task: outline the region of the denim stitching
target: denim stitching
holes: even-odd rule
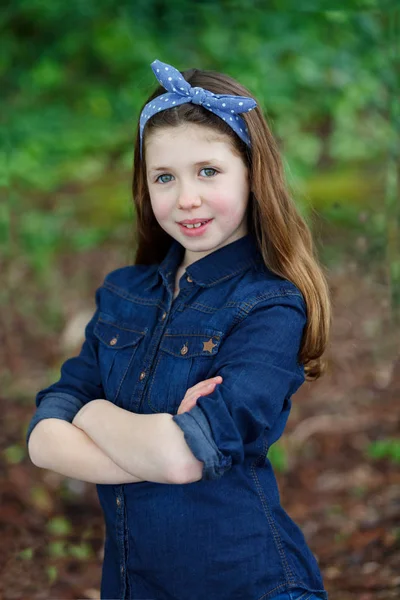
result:
[[[157,360],[155,365],[152,371],[152,380],[147,392],[147,402],[154,412],[159,413],[165,412],[165,409],[161,408],[161,410],[157,410],[153,405],[151,401],[151,392],[154,382],[156,378],[157,369],[159,365],[161,357],[160,352],[157,357]]]
[[[258,457],[251,466],[251,471],[256,487],[258,493],[268,522],[271,528],[272,533],[280,556],[282,561],[286,577],[288,582],[293,582],[294,578],[293,573],[288,563],[278,532],[276,531],[275,524],[269,511],[267,503],[266,503],[262,488],[256,475],[255,466],[262,456],[263,458],[267,451],[267,444],[265,444],[265,452]]]
[[[122,485],[116,485],[112,487],[116,499],[118,495],[122,500],[119,506],[117,504],[116,513],[116,528],[117,534],[118,554],[120,559],[119,566],[119,576],[120,596],[120,600],[125,600],[126,582],[125,577],[126,573],[125,550],[125,522],[123,513],[125,509],[125,504]],[[122,520],[123,531],[122,540],[122,548],[121,545],[121,540],[119,536],[121,529],[121,518]],[[120,568],[123,565],[124,571],[122,574]]]
[[[304,591],[301,596],[300,596],[296,598],[292,597],[292,595],[290,591],[289,592],[289,593],[291,600],[309,600],[310,597],[311,599],[312,594],[307,591]],[[306,598],[305,595],[308,594],[308,595]]]
[[[130,555],[129,538],[129,534],[128,523],[126,513],[126,508],[125,499],[124,501],[125,511],[124,516],[125,532],[126,536],[125,541],[126,539],[126,548],[125,569],[125,574],[127,582],[128,591],[130,596],[132,592],[132,584],[129,575],[129,571],[127,567],[128,566],[128,562]]]
[[[114,352],[113,356],[112,354],[112,359],[107,373],[105,378],[104,389],[108,388],[108,383],[113,366],[115,362],[116,353]],[[103,349],[99,351],[99,356],[100,358],[100,354],[108,351]],[[110,389],[110,394],[108,394],[106,395],[112,396],[111,394],[111,390]]]
[[[262,600],[265,598],[266,598],[271,595],[271,594],[277,592],[278,590],[280,594],[281,591],[285,591],[285,588],[286,584],[279,584],[281,585],[277,586],[268,592],[262,595],[258,600]],[[272,600],[274,600],[273,597]],[[283,590],[281,589],[284,588]]]
[[[159,301],[158,299],[154,300],[144,298],[140,296],[135,296],[126,291],[122,288],[118,287],[106,280],[105,280],[101,287],[106,289],[130,301],[145,305],[158,306],[162,309],[164,308],[164,303]],[[282,296],[289,296],[291,295],[303,297],[301,292],[298,290],[288,289],[282,288],[274,289],[255,298],[254,304],[261,300]],[[206,287],[211,287],[217,283],[226,279],[228,277],[224,277],[210,285],[210,286],[206,284]]]
[[[148,329],[149,328],[145,328],[145,330],[140,330],[132,329],[125,327],[121,324],[117,322],[110,322],[99,316],[98,321],[99,322],[106,324],[104,325],[109,325],[112,327],[126,331],[135,333],[140,334],[143,336],[147,333]],[[137,341],[136,341],[132,343],[137,343]]]
[[[221,475],[227,470],[232,467],[232,460],[231,456],[225,456],[219,449],[213,441],[213,439],[210,440],[207,434],[208,432],[204,431],[202,424],[192,415],[188,413],[195,422],[201,431],[206,442],[211,446],[212,450],[222,456],[218,456],[219,463],[215,464],[214,462],[205,463],[205,467],[203,470],[203,474],[208,468],[212,467]]]
[[[165,304],[158,299],[153,300],[144,298],[143,297],[134,295],[115,285],[106,280],[105,280],[101,287],[106,289],[127,300],[133,302],[140,304],[151,306],[159,306],[160,309],[163,309]]]
[[[47,397],[59,398],[58,399],[65,401],[65,400],[74,406],[76,406],[76,400],[77,400],[82,403],[83,406],[84,402],[81,400],[70,394],[65,393],[61,392],[48,392],[41,400],[42,403]]]
[[[211,287],[220,282],[228,280],[234,276],[249,269],[249,268],[255,264],[253,259],[251,259],[242,263],[241,263],[237,269],[222,277],[218,279],[213,279],[209,278],[207,283],[202,282],[202,285],[209,287]],[[194,275],[192,275],[189,270],[188,272],[195,282],[198,283]]]
[[[120,382],[118,386],[116,394],[114,399],[117,399],[123,383],[126,377],[126,375],[130,368],[132,361],[134,358],[137,352],[138,347],[136,344],[135,349],[135,350],[132,354],[128,364],[123,374],[122,375]]]
[[[216,334],[198,333],[200,334],[192,333],[177,333],[171,334],[165,333],[160,343],[160,347],[159,348],[160,352],[163,352],[180,359],[189,359],[193,357],[206,357],[204,358],[214,357],[217,355],[219,348],[222,335],[223,337],[223,332],[218,331]],[[184,356],[179,353],[175,352],[171,349],[167,349],[162,346],[163,342],[169,339],[178,338],[184,338],[192,338],[190,337],[199,338],[205,338],[209,337],[217,339],[216,345],[213,348],[211,353],[204,354],[204,350],[197,352],[187,352]]]

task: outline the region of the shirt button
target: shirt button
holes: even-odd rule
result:
[[[187,279],[187,281],[191,283],[192,281],[193,283],[193,280],[190,276],[189,274],[186,279]]]
[[[141,372],[140,376],[140,380],[143,380],[145,378],[146,374],[146,372],[142,371],[144,372]]]
[[[121,502],[121,500],[119,496],[118,498],[117,496],[116,501],[117,506],[120,506]]]
[[[181,352],[182,355],[185,355],[188,351],[188,346],[185,344],[182,348],[180,352]]]
[[[124,566],[120,566],[122,567],[120,568],[122,575],[124,572]]]
[[[109,343],[111,344],[109,345],[115,345],[117,342],[118,341],[116,337],[114,337],[114,339],[113,337]]]
[[[165,320],[165,319],[167,315],[167,314],[168,313],[164,312],[161,318],[163,319],[161,320]]]

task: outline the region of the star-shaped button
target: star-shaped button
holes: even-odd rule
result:
[[[212,338],[210,338],[207,342],[203,342],[203,351],[206,351],[211,353],[213,349],[217,344],[214,344],[212,340]]]

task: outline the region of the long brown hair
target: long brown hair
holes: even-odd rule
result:
[[[139,122],[137,128],[134,153],[133,188],[133,198],[136,211],[136,251],[135,264],[150,264],[162,262],[173,240],[161,227],[155,218],[151,205],[146,176],[145,151],[146,136],[158,128],[173,127],[186,123],[193,123],[205,126],[226,136],[232,146],[232,150],[240,156],[249,169],[251,188],[247,216],[248,231],[254,235],[266,266],[271,271],[295,284],[303,294],[307,308],[307,320],[298,359],[304,365],[306,380],[314,380],[321,376],[326,366],[321,357],[328,345],[331,322],[331,304],[329,288],[321,265],[316,257],[310,229],[298,210],[286,186],[281,158],[277,144],[270,130],[257,100],[246,88],[228,75],[212,71],[190,69],[180,73],[193,86],[199,86],[217,94],[228,94],[253,97],[257,102],[257,107],[250,112],[241,114],[248,128],[251,141],[251,150],[222,119],[201,106],[189,103],[161,111],[152,116],[145,126],[143,142],[143,159],[140,158]],[[166,92],[160,84],[143,105]]]

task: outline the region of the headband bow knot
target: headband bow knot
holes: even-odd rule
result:
[[[167,91],[146,104],[140,115],[140,155],[142,156],[143,131],[148,120],[157,112],[178,106],[185,103],[191,103],[200,105],[217,115],[226,122],[247,145],[251,147],[250,139],[247,126],[243,118],[238,115],[245,112],[249,112],[257,106],[256,101],[251,97],[223,94],[217,94],[198,86],[193,87],[188,83],[177,69],[156,59],[151,64],[152,70],[159,82]]]
[[[189,90],[189,94],[193,103],[195,104],[202,105],[206,102],[206,100],[211,94],[212,93],[200,87],[193,87]]]

